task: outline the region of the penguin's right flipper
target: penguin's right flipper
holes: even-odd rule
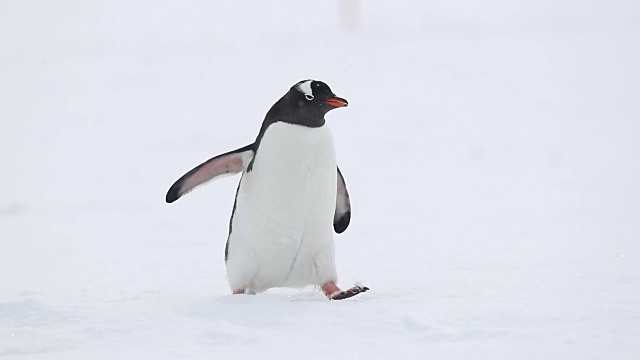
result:
[[[173,184],[166,194],[166,202],[170,204],[192,190],[209,182],[227,176],[233,175],[244,171],[255,155],[254,148],[254,143],[246,146],[214,157],[199,165],[184,175]]]

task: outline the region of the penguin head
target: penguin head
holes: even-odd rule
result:
[[[336,108],[349,106],[347,100],[336,96],[331,90],[328,85],[321,81],[313,80],[310,79],[301,81],[292,86],[287,95],[289,99],[290,104],[294,106],[303,117],[316,117],[322,119],[326,113]]]

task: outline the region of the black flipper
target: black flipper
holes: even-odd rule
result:
[[[333,223],[335,233],[340,233],[344,232],[347,228],[350,222],[351,214],[351,208],[349,196],[344,179],[341,173],[339,168],[337,168],[337,191],[336,206]]]

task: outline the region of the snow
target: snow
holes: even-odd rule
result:
[[[640,357],[640,151],[640,42],[639,3],[632,1],[395,1],[370,0],[304,4],[291,0],[263,2],[213,2],[47,1],[0,1],[0,359],[119,359],[288,358],[577,359],[635,359]],[[253,142],[267,109],[298,80],[320,78],[351,105],[328,115],[353,208],[351,227],[336,237],[338,271],[343,288],[359,282],[372,290],[346,301],[330,302],[315,289],[277,289],[253,296],[229,296],[222,255],[238,177],[216,181],[171,205],[163,203],[166,190],[179,176],[206,159]]]

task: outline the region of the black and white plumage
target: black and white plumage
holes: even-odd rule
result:
[[[296,84],[268,111],[254,143],[210,159],[190,171],[175,182],[166,195],[166,202],[171,203],[195,188],[215,179],[242,172],[230,223],[225,256],[229,285],[234,292],[261,291],[275,287],[297,287],[335,283],[337,279],[334,250],[333,232],[342,233],[349,225],[351,214],[350,202],[344,179],[336,164],[335,150],[331,132],[323,116],[330,110],[348,105],[347,101],[334,95],[330,88],[321,81],[305,80]],[[349,297],[368,289],[356,286],[349,295],[342,291],[342,296]]]

